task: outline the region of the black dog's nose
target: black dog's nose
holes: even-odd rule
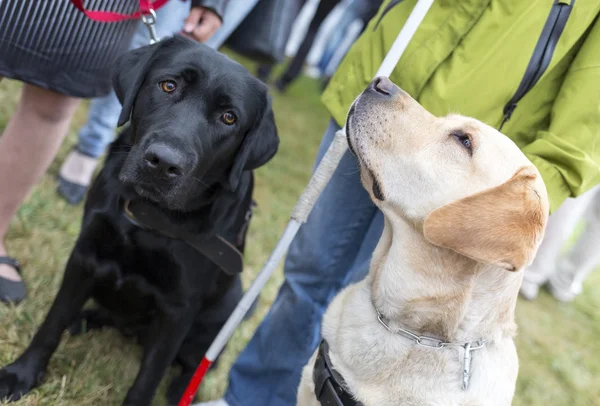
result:
[[[377,92],[383,95],[388,96],[395,94],[399,89],[393,82],[391,82],[389,78],[385,77],[378,77],[373,80],[372,84],[372,88]]]
[[[146,150],[144,154],[144,158],[147,168],[159,175],[165,175],[168,177],[173,178],[182,175],[184,163],[184,157],[174,149],[164,144],[151,144]]]

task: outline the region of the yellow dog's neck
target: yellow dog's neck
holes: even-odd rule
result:
[[[482,264],[447,249],[438,247],[428,242],[416,227],[399,218],[386,219],[383,233],[373,255],[368,280],[370,284],[375,305],[389,321],[392,327],[402,327],[417,334],[431,336],[450,341],[469,341],[485,338],[491,341],[515,334],[514,311],[523,272],[510,272],[494,266]]]

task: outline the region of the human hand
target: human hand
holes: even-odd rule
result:
[[[192,7],[189,16],[185,19],[183,34],[199,42],[205,42],[221,27],[222,23],[221,19],[212,11],[203,7]]]

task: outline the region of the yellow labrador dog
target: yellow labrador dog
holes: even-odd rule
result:
[[[377,78],[355,101],[349,112],[346,128],[350,147],[360,162],[362,183],[385,216],[385,227],[372,259],[369,276],[361,282],[348,287],[336,296],[324,315],[321,346],[304,369],[298,395],[298,406],[326,405],[405,406],[437,405],[442,406],[511,405],[518,372],[518,360],[513,338],[516,332],[514,311],[524,267],[532,261],[543,235],[549,209],[546,189],[538,171],[512,141],[494,129],[474,119],[456,115],[436,118],[386,78]]]

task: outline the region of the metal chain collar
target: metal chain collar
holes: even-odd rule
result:
[[[412,340],[418,345],[428,348],[438,350],[447,347],[462,347],[464,350],[463,365],[462,388],[463,390],[467,390],[470,382],[470,373],[472,357],[471,352],[483,348],[489,341],[485,339],[480,339],[472,342],[464,343],[458,343],[446,342],[436,338],[425,336],[420,336],[400,327],[393,329],[385,322],[384,317],[373,301],[373,305],[377,315],[378,320],[389,332],[400,335],[404,337]]]

